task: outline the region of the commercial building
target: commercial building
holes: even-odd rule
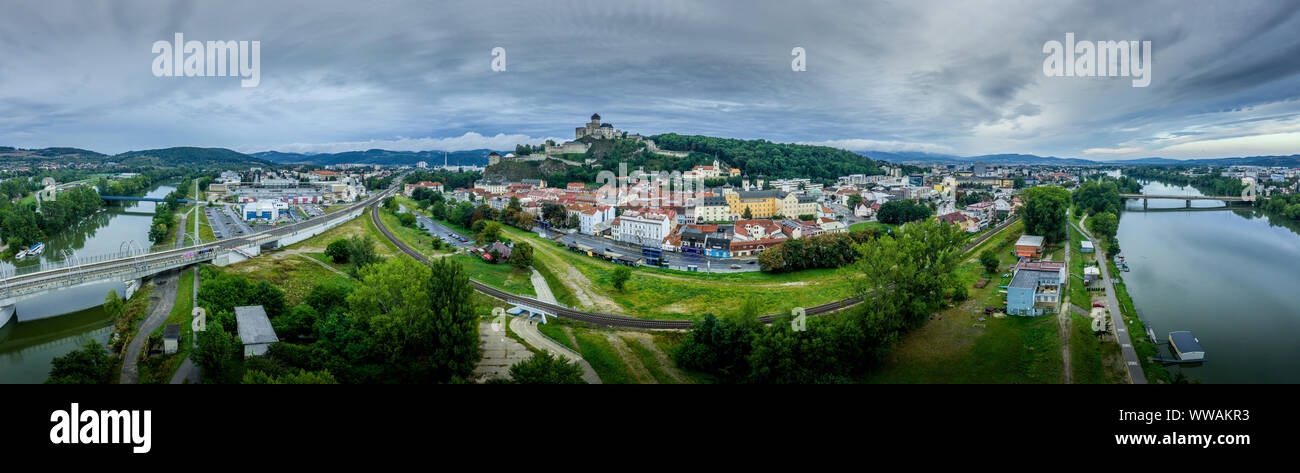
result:
[[[278,209],[275,201],[261,201],[249,202],[244,205],[243,212],[245,220],[261,220],[274,221],[279,218],[279,207]]]

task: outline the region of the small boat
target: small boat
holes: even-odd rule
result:
[[[43,242],[38,242],[38,243],[29,248],[27,252],[29,256],[37,255],[42,254],[45,249]]]
[[[21,259],[27,256],[28,252],[29,251],[25,249],[20,251],[15,255],[15,259]]]

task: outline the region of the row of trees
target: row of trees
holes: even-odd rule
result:
[[[282,297],[261,288],[265,282],[254,284],[238,275],[205,270],[200,298],[201,305],[216,313],[199,337],[194,359],[205,369],[205,381],[228,383],[441,383],[467,380],[480,356],[472,287],[463,268],[453,260],[437,259],[427,266],[409,258],[392,258],[361,268],[358,283],[336,279],[316,285],[300,304],[286,310]],[[263,305],[282,342],[273,345],[265,358],[253,358],[244,363],[229,308],[239,305]]]
[[[763,251],[758,258],[760,270],[770,273],[780,273],[819,268],[838,268],[853,263],[857,256],[855,245],[869,241],[876,236],[873,229],[842,233],[833,233],[821,234],[803,238],[787,240]]]
[[[1067,212],[1071,204],[1071,194],[1062,187],[1054,186],[1039,186],[1026,189],[1018,194],[1023,204],[1021,212],[1025,227],[1025,233],[1031,235],[1042,235],[1048,244],[1063,241],[1068,237],[1067,220]]]
[[[900,199],[887,202],[881,205],[877,213],[877,219],[882,223],[896,225],[926,219],[930,217],[934,214],[934,210],[930,207],[910,199]]]
[[[923,324],[929,315],[950,302],[965,299],[968,293],[953,272],[963,257],[959,249],[966,236],[954,227],[934,220],[903,227],[892,235],[881,235],[856,245],[858,256],[850,271],[855,293],[864,298],[864,303],[844,313],[807,318],[802,328],[784,316],[766,327],[758,322],[756,304],[746,303],[737,313],[722,317],[708,315],[690,332],[674,355],[680,366],[712,374],[724,382],[787,383],[823,383],[846,382],[869,367],[892,347],[904,333]]]

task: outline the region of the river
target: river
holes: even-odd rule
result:
[[[16,305],[20,321],[11,321],[0,329],[0,383],[39,383],[45,380],[52,360],[78,348],[84,339],[94,339],[103,344],[108,339],[113,320],[99,307],[109,289],[123,290],[122,283],[107,282],[69,289],[24,300]],[[148,250],[150,246],[148,234],[156,204],[152,202],[126,202],[89,217],[45,242],[48,248],[40,257],[30,257],[15,263],[12,259],[0,261],[0,273],[10,275],[38,264],[59,264],[108,256],[124,249],[123,242],[135,241],[136,247]],[[153,186],[144,196],[161,198],[176,189],[174,183]]]
[[[1158,339],[1164,342],[1169,331],[1190,330],[1205,348],[1206,363],[1176,367],[1191,379],[1209,383],[1300,383],[1300,369],[1296,369],[1300,346],[1295,337],[1300,334],[1300,294],[1295,281],[1300,271],[1300,233],[1283,226],[1273,225],[1263,213],[1249,210],[1142,212],[1142,200],[1129,200],[1120,222],[1117,239],[1132,271],[1121,273],[1136,306],[1155,331]],[[1193,187],[1144,181],[1143,194],[1178,195],[1203,195]],[[1172,209],[1185,207],[1185,200],[1151,200],[1149,209]],[[1194,208],[1225,207],[1221,201],[1191,201]]]

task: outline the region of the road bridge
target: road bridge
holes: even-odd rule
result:
[[[1177,195],[1141,194],[1137,194],[1121,193],[1119,197],[1127,199],[1142,199],[1144,209],[1148,206],[1149,200],[1155,199],[1176,200],[1185,200],[1187,208],[1191,208],[1191,201],[1196,200],[1213,200],[1222,201],[1230,205],[1235,202],[1254,203],[1255,199],[1253,195],[1237,196],[1199,196]]]
[[[391,188],[354,204],[343,210],[303,222],[281,226],[246,236],[193,245],[170,250],[110,255],[101,259],[80,260],[75,264],[51,267],[47,266],[33,267],[32,271],[0,277],[0,327],[13,319],[24,320],[20,314],[16,314],[15,305],[21,300],[68,288],[111,281],[130,282],[127,287],[138,287],[140,279],[160,272],[204,262],[209,262],[221,266],[235,263],[259,255],[263,247],[276,248],[299,242],[354,219],[370,206],[391,195],[397,188]]]

